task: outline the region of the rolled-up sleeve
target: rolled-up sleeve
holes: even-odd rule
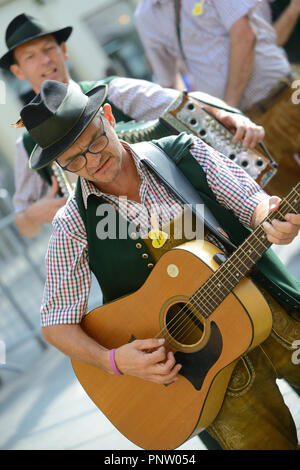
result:
[[[137,121],[142,120],[150,120],[159,118],[165,110],[180,93],[174,89],[164,88],[158,85],[145,80],[132,79],[119,77],[111,81],[109,85],[108,97],[111,102],[125,113]]]
[[[69,324],[80,323],[83,316],[87,312],[89,295],[91,282],[91,274],[88,261],[88,252],[86,234],[84,225],[76,209],[77,205],[74,199],[69,205],[59,210],[53,222],[54,229],[49,242],[48,250],[46,256],[46,271],[47,275],[41,309],[41,326],[48,326],[58,324]]]

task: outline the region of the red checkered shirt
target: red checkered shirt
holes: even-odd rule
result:
[[[91,272],[89,267],[87,237],[85,227],[78,210],[77,202],[73,194],[65,206],[59,210],[53,222],[54,230],[50,240],[46,257],[47,277],[41,309],[41,320],[42,326],[79,323],[87,310],[91,281]],[[260,201],[268,196],[245,171],[229,159],[205,144],[201,139],[194,137],[194,142],[191,148],[191,153],[202,167],[206,175],[208,184],[214,193],[219,203],[227,208],[231,209],[242,224],[249,226],[254,209]],[[130,222],[136,222],[138,212],[141,226],[146,226],[149,221],[148,214],[158,207],[162,218],[162,223],[166,223],[182,210],[182,204],[139,159],[136,155],[132,154],[141,182],[139,189],[142,204],[112,195],[104,194],[91,183],[81,177],[83,200],[86,207],[88,195],[95,194],[104,197],[107,202],[115,207]],[[130,151],[130,146],[122,141],[124,147]]]

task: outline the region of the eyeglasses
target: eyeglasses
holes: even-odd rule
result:
[[[99,114],[100,119],[102,124],[103,131],[97,135],[93,141],[88,147],[86,151],[81,154],[77,155],[69,161],[67,165],[63,166],[57,161],[57,162],[62,169],[67,171],[76,173],[85,167],[87,163],[87,154],[89,153],[95,155],[102,152],[106,148],[108,144],[109,140],[104,129],[104,123],[101,115]]]

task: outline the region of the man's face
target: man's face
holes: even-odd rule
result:
[[[106,133],[108,140],[108,144],[104,150],[97,154],[86,153],[87,165],[75,174],[79,175],[92,182],[100,189],[105,192],[109,192],[108,189],[110,185],[116,183],[121,172],[122,166],[122,160],[123,148],[119,141],[117,136],[107,120],[103,119]],[[99,117],[95,117],[93,121],[88,126],[83,133],[70,148],[57,159],[61,166],[65,166],[76,156],[86,151],[90,144],[94,141],[98,134],[102,132],[103,128]]]
[[[69,79],[69,75],[65,63],[68,58],[65,43],[58,45],[55,39],[52,35],[47,35],[22,44],[14,50],[15,63],[9,68],[15,76],[21,80],[28,80],[31,86],[36,93],[39,93],[41,85],[47,79],[68,83]]]

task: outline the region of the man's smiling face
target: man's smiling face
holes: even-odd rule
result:
[[[30,41],[17,47],[14,52],[15,63],[10,68],[17,78],[28,81],[35,92],[39,93],[41,85],[46,79],[60,81],[68,84],[70,77],[65,63],[68,58],[65,43],[58,44],[52,35],[47,35]]]

